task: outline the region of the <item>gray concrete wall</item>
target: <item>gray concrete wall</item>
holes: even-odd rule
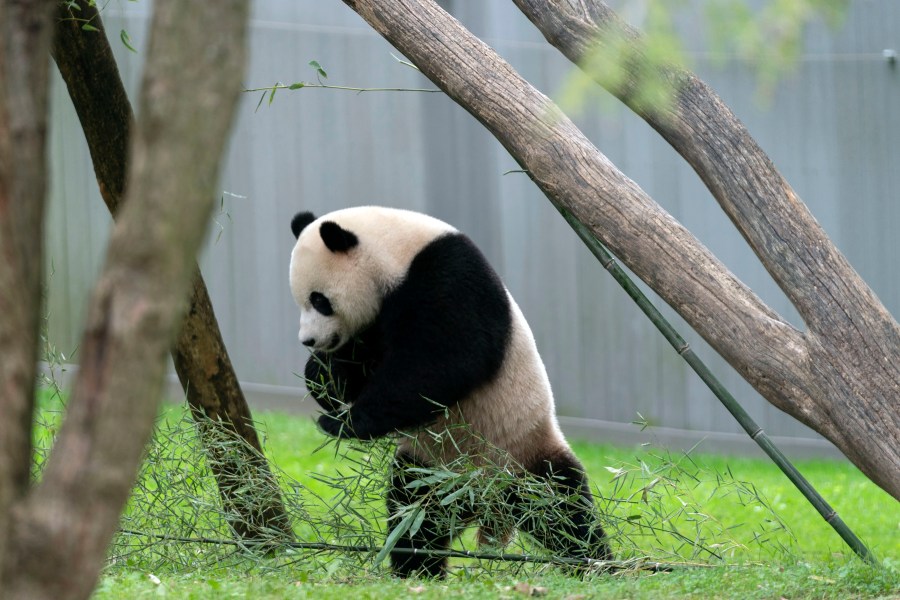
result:
[[[287,286],[287,265],[293,240],[287,223],[298,209],[322,212],[349,205],[376,203],[422,210],[446,220],[468,233],[485,251],[528,317],[550,374],[562,420],[575,432],[620,441],[649,439],[630,423],[640,413],[660,429],[668,443],[690,446],[704,437],[706,449],[736,448],[740,428],[606,274],[525,175],[504,173],[518,166],[481,125],[442,94],[353,92],[306,89],[279,93],[270,107],[254,93],[244,97],[221,180],[221,206],[202,257],[203,270],[234,365],[254,398],[285,407],[300,401],[305,352],[296,339],[297,314]],[[900,278],[897,271],[900,174],[900,71],[883,60],[882,50],[900,47],[900,4],[893,0],[854,2],[841,28],[811,27],[801,62],[779,84],[768,106],[758,103],[752,70],[738,61],[715,67],[699,41],[689,46],[693,67],[733,108],[841,248],[895,315],[900,311]],[[399,54],[338,0],[258,0],[254,5],[247,87],[315,80],[309,60],[318,60],[329,73],[329,83],[366,87],[433,87],[422,75],[391,58]],[[63,85],[56,79],[52,91],[52,195],[48,227],[50,336],[77,363],[77,345],[90,285],[100,266],[110,221],[96,188],[85,143]],[[601,151],[678,218],[768,303],[802,327],[794,311],[690,168],[645,123],[614,102],[592,99],[577,121]],[[553,96],[573,69],[506,0],[459,0],[442,2],[537,86]],[[817,435],[767,404],[675,316],[682,333],[764,428],[793,448],[833,453]],[[103,15],[128,88],[136,90],[151,2],[111,4]],[[139,50],[130,53],[117,38],[124,27]]]

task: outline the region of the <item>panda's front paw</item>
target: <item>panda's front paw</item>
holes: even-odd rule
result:
[[[372,438],[365,424],[365,419],[358,417],[352,419],[352,411],[342,412],[333,411],[321,415],[318,420],[319,427],[327,434],[342,439],[352,438],[368,440]]]
[[[333,437],[344,438],[354,437],[350,431],[346,412],[340,413],[336,411],[332,411],[321,415],[318,420],[319,428],[325,433]]]
[[[306,363],[305,376],[307,388],[320,407],[329,412],[335,412],[340,405],[332,372],[330,358],[325,353],[313,353]]]

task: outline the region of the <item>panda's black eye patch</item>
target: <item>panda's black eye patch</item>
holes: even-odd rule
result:
[[[325,316],[330,316],[334,313],[332,305],[326,296],[318,292],[311,292],[309,299],[310,303],[315,310]]]

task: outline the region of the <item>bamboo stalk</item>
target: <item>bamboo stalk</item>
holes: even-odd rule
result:
[[[850,548],[863,560],[877,566],[881,564],[834,510],[777,447],[763,430],[752,418],[695,353],[687,343],[618,264],[609,252],[584,225],[566,210],[558,206],[558,210],[601,264],[633,300],[673,347],[678,352],[733,416],[747,433],[773,461]]]
[[[480,560],[589,567],[596,566],[600,570],[622,571],[627,570],[643,570],[657,572],[670,571],[680,567],[714,568],[710,565],[699,563],[670,563],[647,560],[644,556],[621,561],[598,560],[589,558],[575,558],[560,556],[550,556],[465,550],[395,547],[389,551],[396,554],[421,555],[438,558],[462,558]],[[248,550],[261,546],[270,549],[263,544],[252,540],[245,540],[203,537],[190,537],[159,534],[129,529],[119,529],[120,534],[138,537],[147,537],[167,542],[190,543],[196,544],[233,546]],[[354,545],[317,542],[277,541],[280,547],[322,552],[365,553],[377,554],[383,547],[358,544]]]

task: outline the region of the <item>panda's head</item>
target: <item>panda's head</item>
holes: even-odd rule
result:
[[[356,234],[326,217],[317,220],[309,211],[296,214],[290,225],[297,241],[292,253],[290,268],[290,285],[293,296],[300,309],[299,339],[302,344],[316,351],[334,352],[377,318],[383,293],[379,284],[379,274],[367,256]]]
[[[412,261],[429,243],[446,234],[458,233],[455,228],[433,217],[407,210],[374,206],[358,206],[334,211],[316,219],[310,212],[302,212],[294,216],[291,226],[297,240],[292,253],[290,271],[290,288],[301,312],[299,338],[301,342],[316,351],[333,352],[374,323],[388,294],[403,282]]]

